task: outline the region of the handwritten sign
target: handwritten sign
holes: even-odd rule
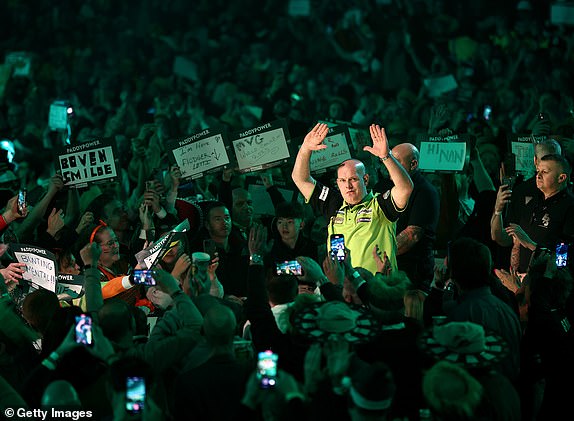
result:
[[[33,246],[21,244],[11,244],[10,248],[13,252],[18,262],[26,264],[25,272],[23,274],[23,279],[31,283],[32,285],[56,292],[56,259],[54,254],[47,250]]]
[[[319,120],[319,122],[327,124],[330,128],[340,126],[338,125],[343,125],[347,127],[349,132],[349,136],[351,144],[355,151],[360,152],[362,151],[364,146],[371,146],[372,144],[370,133],[368,127],[364,127],[351,122],[327,118]]]
[[[147,248],[146,248],[135,254],[135,258],[142,269],[150,269],[157,265],[158,263],[169,250],[177,245],[179,240],[178,235],[187,231],[190,229],[190,224],[188,219],[186,218],[168,233],[159,238],[154,244]]]
[[[458,84],[456,80],[452,74],[434,77],[424,79],[423,84],[428,91],[429,96],[432,98],[438,97],[445,93],[449,92],[457,88]]]
[[[76,188],[86,187],[89,184],[94,184],[112,181],[118,176],[117,168],[114,156],[114,147],[111,141],[93,140],[88,142],[80,144],[65,146],[63,153],[58,154],[58,159],[57,166],[60,171],[66,186]]]
[[[210,129],[206,129],[181,141],[174,141],[168,142],[167,147],[173,151],[170,157],[172,163],[176,163],[180,168],[184,180],[196,179],[204,175],[204,173],[213,171],[226,165],[230,162],[226,149],[223,132]]]
[[[323,172],[330,168],[337,166],[346,160],[351,159],[351,155],[348,144],[349,138],[349,132],[347,126],[341,125],[329,129],[329,133],[324,142],[328,147],[325,149],[313,151],[310,162],[310,171],[315,173],[319,172]]]
[[[286,122],[282,119],[232,135],[232,143],[240,172],[250,172],[268,168],[281,163],[290,157],[287,141],[289,137]]]
[[[533,160],[535,152],[534,149],[534,144],[547,139],[545,135],[540,136],[526,135],[512,135],[509,140],[510,140],[511,153],[515,154],[516,160],[516,172],[525,176],[529,176],[533,175],[535,169],[534,168]]]
[[[469,159],[467,141],[465,137],[460,135],[444,136],[432,136],[425,140],[421,141],[419,150],[420,154],[419,167],[421,171],[433,172],[437,171],[450,172],[462,171]]]

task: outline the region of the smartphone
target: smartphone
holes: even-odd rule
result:
[[[23,215],[26,205],[27,192],[25,189],[21,189],[18,194],[17,203],[17,210],[18,214]]]
[[[205,239],[207,240],[203,240],[203,248],[204,252],[210,255],[210,259],[213,260],[217,251],[216,242],[210,239]]]
[[[331,256],[332,260],[344,261],[346,256],[344,236],[343,234],[331,234],[330,238]]]
[[[75,328],[75,341],[80,344],[87,346],[93,346],[92,318],[86,314],[79,315],[81,316],[76,316],[75,321],[76,321]]]
[[[483,118],[486,120],[490,120],[492,112],[492,107],[489,105],[485,105],[484,109],[483,110]]]
[[[559,268],[566,267],[568,262],[568,252],[569,246],[567,243],[561,242],[556,245],[556,266]]]
[[[154,271],[152,270],[135,269],[133,273],[133,280],[134,284],[139,285],[152,286],[156,285],[156,281],[154,277]]]
[[[257,375],[259,382],[261,388],[266,389],[275,387],[277,378],[277,367],[278,355],[274,353],[270,350],[258,353],[257,371]]]
[[[154,189],[154,185],[153,181],[146,181],[145,183],[145,187],[146,191],[153,191]]]
[[[48,125],[51,130],[66,130],[68,125],[68,117],[73,111],[66,101],[57,100],[53,102],[50,106],[49,113],[49,120]]]
[[[142,412],[144,408],[145,404],[146,390],[145,378],[140,376],[128,376],[126,379],[126,411],[131,414],[137,414]]]
[[[302,276],[302,268],[299,262],[295,260],[289,261],[276,262],[276,275],[293,275]]]

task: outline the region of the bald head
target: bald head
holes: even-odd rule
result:
[[[366,173],[366,169],[363,163],[359,160],[351,159],[352,160],[347,160],[340,164],[337,170],[337,185],[345,201],[349,204],[353,205],[361,202],[367,194],[367,186],[369,177]]]
[[[245,227],[250,227],[252,222],[253,210],[253,204],[252,200],[251,195],[248,191],[242,188],[237,188],[232,191],[232,217],[233,221]]]
[[[67,381],[61,380],[55,380],[46,387],[42,397],[42,407],[80,407],[81,403],[77,393],[72,384]]]
[[[535,166],[539,160],[540,161],[543,156],[553,154],[557,155],[561,155],[562,153],[560,144],[555,139],[546,139],[538,143],[535,143],[535,154],[534,161],[535,159]]]
[[[223,305],[217,304],[209,308],[205,314],[203,326],[204,334],[207,340],[211,345],[220,346],[231,344],[235,335],[236,327],[236,319],[234,314],[230,308]]]
[[[418,149],[414,145],[410,143],[402,143],[395,146],[392,150],[392,154],[408,173],[410,174],[418,169],[418,165],[420,156]]]

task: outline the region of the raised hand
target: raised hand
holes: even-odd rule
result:
[[[59,231],[63,228],[65,224],[63,214],[63,209],[57,210],[54,207],[48,217],[47,226],[47,233],[54,237],[58,231]]]
[[[26,269],[26,264],[17,262],[18,263],[11,263],[5,268],[0,269],[0,273],[4,278],[6,285],[17,284],[23,278],[23,274]]]
[[[302,146],[312,151],[326,149],[327,147],[324,142],[329,130],[329,125],[322,123],[317,123],[311,131],[307,133],[304,139]]]
[[[88,211],[82,215],[82,216],[76,228],[76,232],[79,233],[89,226],[91,226],[94,222],[94,216],[92,212]]]
[[[50,179],[49,185],[48,188],[48,192],[54,194],[63,189],[64,187],[64,182],[62,176],[59,174],[54,174]]]
[[[389,155],[390,149],[389,150],[388,140],[384,128],[382,128],[378,125],[372,124],[369,128],[371,138],[373,142],[373,146],[364,146],[363,150],[370,153],[375,156],[379,158],[383,158]]]
[[[188,270],[188,269],[191,265],[191,259],[189,255],[185,253],[180,256],[176,262],[172,271],[171,274],[174,278],[179,279],[184,272]]]
[[[96,242],[92,242],[86,244],[80,251],[80,255],[84,265],[97,265],[102,252],[101,246]]]
[[[390,262],[385,250],[383,253],[382,258],[378,244],[373,249],[373,257],[376,263],[377,267],[377,271],[384,275],[389,276],[392,270]]]
[[[262,225],[258,224],[254,224],[250,231],[248,246],[251,254],[257,254],[261,255],[265,253],[267,249],[267,229]]]
[[[506,233],[521,244],[523,246],[532,250],[535,250],[535,245],[532,240],[524,231],[519,225],[512,223],[507,227],[505,229]]]
[[[331,258],[330,256],[326,256],[322,264],[324,272],[330,282],[336,285],[343,285],[345,274],[345,268],[343,263]]]

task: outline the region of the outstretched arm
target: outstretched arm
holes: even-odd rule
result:
[[[403,167],[394,157],[390,151],[386,135],[385,130],[378,125],[372,124],[370,127],[370,132],[373,143],[373,146],[366,146],[362,149],[379,158],[385,166],[394,185],[391,191],[391,195],[396,205],[399,209],[403,209],[407,204],[413,189],[413,183],[409,175]]]
[[[310,173],[310,159],[313,151],[324,149],[327,147],[323,142],[328,132],[329,128],[326,124],[321,123],[317,123],[313,129],[306,135],[297,155],[292,173],[292,178],[297,187],[306,200],[309,200],[313,192],[315,184],[315,181]]]

